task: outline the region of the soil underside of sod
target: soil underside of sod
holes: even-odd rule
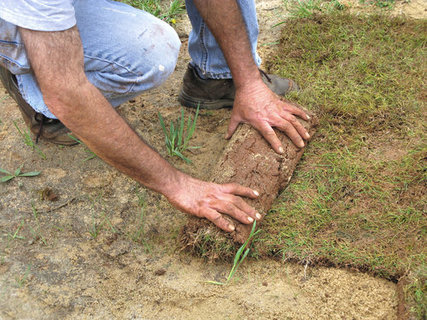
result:
[[[270,71],[295,79],[303,89],[289,98],[316,113],[321,118],[318,132],[307,148],[290,184],[282,193],[260,227],[263,231],[254,242],[252,256],[273,256],[310,265],[317,264],[353,268],[397,281],[404,275],[413,279],[415,298],[422,314],[426,275],[425,263],[426,233],[426,162],[427,150],[425,142],[426,97],[425,84],[426,61],[425,57],[427,20],[414,21],[375,15],[357,16],[339,12],[329,15],[315,15],[306,19],[291,19],[281,25],[283,33],[275,55],[266,63]],[[198,254],[210,258],[230,259],[237,249],[218,232],[201,235],[197,243],[191,243],[191,249]]]

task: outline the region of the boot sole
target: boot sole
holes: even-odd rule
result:
[[[195,98],[187,94],[186,94],[182,89],[180,93],[179,92],[178,100],[181,104],[182,105],[186,107],[195,108],[199,107],[199,109],[215,110],[225,108],[229,108],[233,107],[234,99],[225,99],[207,100],[199,98]]]

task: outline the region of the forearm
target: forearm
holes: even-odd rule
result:
[[[85,75],[83,65],[83,51],[79,35],[76,27],[60,32],[42,32],[20,29],[31,64],[43,94],[44,100],[50,110],[54,114],[76,135],[81,139],[96,153],[107,162],[146,186],[168,196],[172,191],[168,188],[177,187],[179,177],[183,175],[166,162],[161,156],[144,143],[117,113],[99,91],[88,80]]]
[[[75,91],[73,96],[64,94],[59,97],[59,101],[47,100],[53,105],[60,105],[64,107],[56,114],[60,120],[94,152],[105,161],[149,188],[168,196],[172,191],[171,189],[179,184],[179,179],[182,175],[141,139],[116,112],[98,90],[88,82]],[[91,102],[89,106],[87,100]]]
[[[261,80],[260,74],[253,58],[250,44],[246,29],[241,12],[236,0],[193,0],[200,14],[208,26],[220,46],[226,60],[231,71],[236,89],[252,83],[257,79]]]

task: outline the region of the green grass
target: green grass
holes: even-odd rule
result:
[[[21,130],[15,121],[13,123],[18,132],[22,139],[25,144],[30,147],[37,152],[42,159],[46,159],[46,156],[42,151],[35,143],[32,139],[31,136],[29,129],[23,129]]]
[[[307,18],[291,18],[281,25],[283,33],[277,54],[266,63],[271,71],[293,79],[304,89],[289,98],[316,112],[321,120],[318,132],[307,149],[289,187],[283,192],[263,224],[264,235],[258,239],[257,249],[264,254],[278,256],[286,260],[356,268],[396,281],[402,276],[412,279],[408,291],[413,310],[420,318],[426,315],[426,285],[427,209],[426,184],[427,180],[426,107],[426,81],[427,61],[425,55],[427,43],[427,20],[414,21],[380,15],[353,16],[345,12],[334,11],[329,14],[314,14]]]
[[[185,4],[184,0],[173,0],[169,1],[153,0],[123,0],[122,2],[130,5],[134,7],[148,12],[162,20],[174,25],[178,16],[182,14],[185,10]],[[169,4],[165,4],[166,1]]]
[[[137,194],[139,211],[135,225],[136,230],[133,231],[129,233],[130,238],[134,241],[141,244],[145,247],[146,252],[150,253],[151,251],[151,247],[148,242],[147,240],[147,236],[145,230],[146,220],[145,215],[145,211],[147,203],[145,199],[145,194],[138,191]]]
[[[29,274],[31,270],[32,265],[30,263],[27,267],[25,272],[24,275],[20,276],[16,276],[15,279],[18,288],[19,288],[23,287],[26,283],[28,279]]]
[[[90,236],[95,240],[96,240],[102,231],[108,229],[113,235],[120,232],[113,225],[107,213],[106,206],[103,199],[103,194],[101,193],[94,198],[89,196],[89,199],[91,202],[92,222],[87,230]]]
[[[261,230],[254,231],[256,230],[256,221],[254,221],[251,231],[248,237],[244,243],[238,250],[235,255],[233,262],[233,265],[225,281],[225,282],[212,281],[208,281],[206,282],[211,284],[218,285],[226,285],[230,282],[238,268],[243,262],[248,255],[250,251],[250,246],[248,249],[248,245],[252,242],[251,241]]]
[[[342,10],[346,7],[337,0],[326,1],[324,0],[284,0],[284,5],[287,11],[291,17],[296,18],[310,18],[316,14],[323,13],[330,13],[335,10]],[[285,22],[282,22],[275,25],[276,26],[283,24]]]
[[[1,168],[0,169],[0,173],[2,173],[5,175],[0,178],[0,183],[4,183],[9,181],[18,177],[32,177],[37,176],[41,173],[39,171],[25,172],[20,171],[22,170],[23,164],[21,166],[12,172],[9,172],[8,170]]]
[[[46,247],[47,243],[46,239],[43,235],[41,229],[42,229],[41,225],[39,221],[38,213],[34,205],[34,203],[31,204],[33,217],[35,221],[35,228],[31,228],[33,227],[29,226],[30,231],[33,236],[33,241],[35,241],[40,240]]]
[[[181,114],[178,118],[176,124],[171,120],[169,127],[169,132],[166,128],[162,115],[158,112],[159,121],[165,136],[165,144],[168,152],[170,156],[176,156],[188,163],[191,163],[191,160],[184,156],[182,153],[189,149],[195,149],[200,147],[189,146],[189,142],[192,137],[194,133],[197,120],[199,112],[199,108],[198,106],[193,120],[190,114],[185,125],[184,109],[181,107]]]
[[[17,228],[13,233],[8,233],[7,235],[10,240],[20,239],[23,240],[25,239],[25,237],[20,235],[19,234],[21,230],[25,223],[23,219]]]

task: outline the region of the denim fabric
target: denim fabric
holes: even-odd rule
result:
[[[179,52],[181,43],[174,29],[166,23],[145,12],[119,2],[104,0],[76,0],[75,5],[76,17],[84,52],[84,65],[86,74],[90,82],[97,87],[113,106],[117,106],[136,96],[142,92],[161,85],[174,70]],[[15,26],[0,19],[0,62],[16,74],[20,91],[24,99],[37,111],[49,118],[56,118],[49,110],[45,104],[40,90],[34,75],[29,68],[29,63],[24,51],[21,40]],[[8,45],[1,47],[2,42]],[[14,39],[10,36],[4,35],[14,35]],[[5,46],[9,50],[3,50]]]
[[[76,19],[83,46],[85,72],[90,82],[96,86],[114,107],[121,104],[145,91],[161,85],[174,70],[179,52],[180,42],[175,30],[166,23],[145,12],[111,0],[75,0]],[[32,71],[16,26],[0,19],[0,63],[16,74],[20,91],[24,99],[38,112],[49,118],[56,118],[46,106],[34,75]],[[187,11],[193,26],[189,41],[189,50],[192,62],[205,77],[218,79],[223,78],[231,78],[231,74],[223,55],[213,36],[200,16],[192,1],[187,0]],[[261,61],[256,53],[258,30],[254,0],[238,0],[247,28],[255,61],[258,65]]]
[[[219,46],[211,32],[195,7],[193,0],[186,0],[186,7],[192,26],[192,30],[189,36],[189,41],[188,48],[190,56],[192,60],[190,63],[195,67],[201,77],[207,79],[230,79],[232,76],[223,54]],[[259,67],[261,60],[256,51],[259,31],[256,12],[255,0],[236,0],[241,10],[248,34],[254,60]]]

